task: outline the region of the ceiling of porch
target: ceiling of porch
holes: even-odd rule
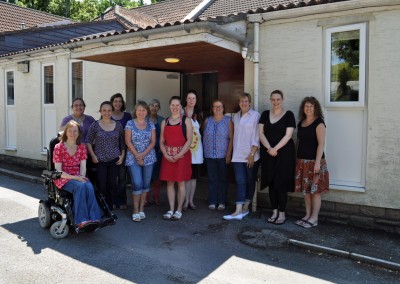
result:
[[[80,59],[102,63],[153,70],[166,71],[173,71],[183,73],[195,73],[216,71],[225,69],[236,70],[236,68],[243,68],[244,63],[241,54],[232,51],[215,45],[203,42],[193,42],[195,43],[165,46],[136,50],[125,51],[82,57]],[[164,59],[168,57],[175,57],[180,59],[180,63],[166,63]]]

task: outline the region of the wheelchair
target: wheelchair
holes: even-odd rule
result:
[[[60,239],[65,238],[69,233],[71,227],[78,233],[85,232],[91,232],[109,225],[114,225],[117,219],[116,215],[112,213],[108,206],[104,196],[96,191],[96,198],[102,212],[102,221],[99,225],[80,228],[75,226],[73,210],[73,195],[66,191],[58,189],[54,183],[54,180],[61,178],[61,172],[55,171],[53,160],[53,152],[56,144],[59,143],[59,136],[50,140],[49,148],[46,148],[47,152],[47,169],[42,171],[42,175],[44,187],[45,199],[39,201],[38,216],[39,223],[42,228],[46,228],[50,227],[50,234],[53,238]]]

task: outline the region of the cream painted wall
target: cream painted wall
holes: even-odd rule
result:
[[[45,160],[46,156],[41,154],[42,128],[42,89],[41,72],[42,64],[54,63],[55,77],[55,103],[57,120],[55,134],[63,118],[70,113],[69,84],[69,72],[70,64],[69,55],[65,53],[54,56],[49,56],[45,54],[30,57],[30,69],[29,73],[15,72],[15,93],[17,116],[17,151],[8,151],[4,150],[5,142],[5,123],[4,118],[1,119],[0,132],[1,136],[0,149],[0,154],[15,156],[31,159],[40,160]],[[86,113],[93,116],[97,119],[99,118],[98,111],[99,106],[102,101],[107,100],[115,93],[119,92],[125,96],[125,68],[117,66],[88,62],[84,62],[84,98],[87,105]],[[16,68],[16,62],[21,61],[21,59],[9,62],[0,62],[1,69],[0,88],[0,93],[1,101],[0,106],[4,109],[5,98],[4,75],[4,71],[10,68]]]
[[[86,61],[84,64],[84,99],[87,106],[85,113],[92,116],[97,120],[100,116],[99,111],[100,104],[104,101],[109,100],[112,95],[116,93],[121,93],[125,99],[126,97],[126,84],[125,67],[91,62]]]
[[[361,15],[365,12],[365,18],[369,18],[368,47],[367,102],[368,119],[366,181],[366,188],[364,193],[358,193],[341,190],[333,190],[322,199],[336,202],[392,208],[400,208],[400,149],[399,145],[400,137],[400,102],[398,93],[400,88],[400,55],[399,51],[400,33],[400,7],[395,8],[391,11],[369,9],[351,12]],[[342,15],[347,22],[350,18],[348,10],[342,13],[326,14],[318,16],[264,22],[260,28],[260,89],[259,112],[269,108],[269,93],[275,89],[281,89],[285,95],[284,106],[298,115],[298,107],[302,98],[311,95],[323,102],[323,29],[317,22],[322,19],[340,22]],[[246,86],[253,79],[246,76]]]
[[[374,13],[375,20],[370,23],[369,30],[369,71],[367,88],[368,90],[368,111],[369,115],[368,126],[368,145],[367,150],[368,154],[367,167],[367,191],[374,191],[369,202],[386,207],[388,203],[394,208],[400,208],[400,104],[400,51],[400,6],[396,10],[379,13]]]

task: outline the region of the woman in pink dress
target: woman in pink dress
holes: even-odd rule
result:
[[[167,181],[167,192],[170,209],[163,216],[164,219],[179,220],[182,216],[182,209],[185,196],[185,181],[190,180],[192,172],[191,171],[191,157],[190,148],[193,133],[191,120],[181,114],[182,108],[181,101],[178,96],[173,96],[170,100],[170,106],[171,116],[165,119],[161,125],[160,148],[163,155],[161,166],[160,179],[161,180]],[[176,195],[174,185],[176,181],[178,184],[178,200],[177,209],[174,213],[175,205],[175,199]]]
[[[92,228],[96,227],[100,224],[101,216],[101,212],[96,199],[93,186],[86,176],[86,167],[87,151],[85,145],[80,141],[82,137],[82,131],[77,122],[71,120],[66,124],[65,129],[60,139],[62,141],[55,146],[53,156],[53,161],[55,165],[55,169],[62,172],[61,178],[54,181],[57,188],[67,191],[73,194],[74,205],[73,203],[74,221],[75,225],[78,230],[91,226]]]

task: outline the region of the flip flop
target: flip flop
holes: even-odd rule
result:
[[[300,219],[294,222],[294,223],[299,226],[303,226],[303,223],[307,221],[308,220],[302,219]]]
[[[279,219],[277,218],[274,223],[276,225],[281,225],[285,224],[286,220],[287,219]]]
[[[270,223],[274,224],[276,221],[278,217],[273,218],[271,217],[267,219],[267,222]]]
[[[305,228],[310,228],[318,226],[318,223],[312,223],[307,220],[308,221],[304,221],[302,227]]]

